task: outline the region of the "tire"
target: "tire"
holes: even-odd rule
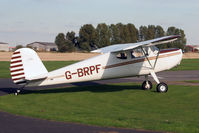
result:
[[[152,89],[153,85],[152,87],[152,82],[150,81],[148,81],[148,87],[147,85],[147,81],[144,81],[142,84],[142,89],[144,90],[148,90]]]
[[[158,84],[156,88],[157,90],[157,92],[164,93],[166,93],[168,91],[168,87],[166,83],[162,82]]]
[[[17,89],[14,94],[15,96],[19,95],[19,94],[21,90]]]

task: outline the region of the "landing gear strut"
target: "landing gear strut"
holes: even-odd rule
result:
[[[146,59],[148,61],[149,67],[148,69],[150,74],[153,78],[157,84],[156,90],[158,91],[156,92],[165,93],[168,91],[168,87],[166,83],[160,82],[157,76],[156,77],[155,68],[157,61],[158,57],[160,52],[158,52],[154,63],[153,64],[151,63],[149,58],[148,57],[148,50],[147,52],[142,48],[144,47],[141,47],[142,51],[143,52]],[[152,88],[152,84],[149,80],[148,82],[148,75],[145,75],[145,80],[142,85],[142,87],[144,90],[148,90]]]
[[[168,91],[168,87],[166,83],[162,82],[159,81],[155,73],[153,72],[151,72],[151,74],[154,79],[157,83],[157,84],[156,88],[157,92],[162,93],[166,93]],[[148,90],[152,89],[152,82],[148,80],[148,75],[145,75],[145,80],[142,84],[142,89],[144,90]]]

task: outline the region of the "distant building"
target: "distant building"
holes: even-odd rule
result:
[[[12,52],[14,52],[16,49],[16,47],[9,47],[9,51]]]
[[[26,47],[30,47],[37,51],[58,51],[58,48],[56,44],[51,42],[34,42],[26,45],[28,46]]]
[[[199,50],[199,45],[186,45],[185,48],[185,52],[198,52]]]
[[[9,47],[8,43],[0,42],[0,51],[9,51]]]
[[[195,51],[197,51],[198,53],[199,49],[199,45],[195,45]]]

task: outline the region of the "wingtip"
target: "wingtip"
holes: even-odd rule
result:
[[[95,53],[101,53],[101,50],[99,49],[95,49],[97,50],[93,50],[90,52]]]

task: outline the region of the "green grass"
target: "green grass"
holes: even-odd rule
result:
[[[199,83],[199,80],[187,80],[183,82],[192,83]]]
[[[63,88],[44,90],[26,91],[22,94],[18,96],[10,95],[0,96],[0,109],[4,111],[16,114],[51,120],[71,122],[75,122],[93,125],[129,128],[172,132],[183,133],[199,133],[199,118],[198,120],[199,112],[199,90],[198,86],[184,86],[170,85],[168,93],[162,94],[156,93],[154,88],[152,91],[146,91],[140,90],[140,85],[129,83],[124,83],[120,84],[100,85],[95,86],[73,87]]]
[[[10,62],[6,61],[0,61],[0,78],[10,78],[10,71],[9,70]]]
[[[181,63],[178,67],[171,69],[172,71],[187,70],[199,70],[199,59],[183,59]],[[73,64],[74,63],[78,61],[44,61],[44,65],[45,65],[48,71],[50,71],[63,67],[67,65]],[[7,61],[0,61],[0,78],[10,78],[9,66],[9,62]]]
[[[183,59],[180,65],[170,70],[172,70],[172,71],[187,70],[199,70],[199,59]]]

